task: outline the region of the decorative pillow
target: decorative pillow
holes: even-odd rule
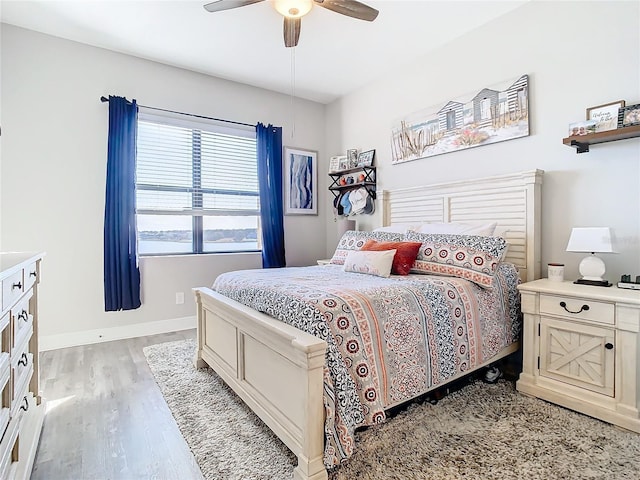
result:
[[[383,232],[402,233],[406,233],[409,231],[419,231],[422,224],[412,224],[404,223],[402,224],[398,224],[382,227],[380,227],[373,229],[373,232]]]
[[[367,240],[373,239],[379,241],[400,241],[404,240],[404,234],[400,233],[384,232],[378,232],[356,231],[349,230],[343,234],[334,253],[334,254],[330,261],[331,264],[336,264],[340,265],[344,264],[345,259],[348,253],[353,250],[361,250]]]
[[[406,241],[420,241],[422,244],[415,262],[410,273],[437,274],[459,277],[472,281],[482,287],[491,288],[493,284],[493,278],[498,266],[506,254],[508,245],[505,239],[501,237],[489,237],[464,235],[425,234],[410,232],[405,235]]]
[[[421,225],[419,229],[414,229],[415,232],[430,234],[446,234],[467,235],[490,236],[494,234],[498,222],[495,222],[482,224],[452,223],[429,223]]]
[[[389,277],[396,250],[372,251],[360,251],[354,250],[349,252],[345,260],[343,268],[345,272],[351,272],[360,273],[384,277]]]
[[[393,260],[391,273],[398,275],[408,275],[413,265],[422,244],[421,242],[380,242],[373,240],[368,240],[362,248],[361,251],[382,251],[395,249],[396,253]]]

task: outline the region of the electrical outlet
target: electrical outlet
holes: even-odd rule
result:
[[[184,304],[184,292],[176,292],[176,304],[181,305],[179,304]]]

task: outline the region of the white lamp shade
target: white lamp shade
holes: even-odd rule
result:
[[[570,252],[613,253],[614,252],[611,239],[610,227],[580,227],[578,228],[573,228],[568,242],[566,250]]]

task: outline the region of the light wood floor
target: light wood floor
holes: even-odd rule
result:
[[[167,406],[146,362],[142,349],[148,345],[195,337],[195,330],[186,331],[49,351],[40,353],[41,391],[49,404],[31,480],[90,480],[96,479],[123,480],[145,479],[174,480],[202,480],[202,475]]]

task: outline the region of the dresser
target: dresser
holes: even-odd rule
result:
[[[518,390],[636,432],[640,431],[640,291],[620,289],[616,287],[598,287],[542,279],[520,285],[524,318],[523,335],[523,370],[516,384]]]
[[[38,287],[40,279],[40,270],[43,253],[0,253],[1,306],[0,323],[1,336],[0,367],[0,384],[2,388],[2,401],[0,411],[0,479],[28,479],[31,474],[45,413],[45,401],[39,396],[38,345]]]

